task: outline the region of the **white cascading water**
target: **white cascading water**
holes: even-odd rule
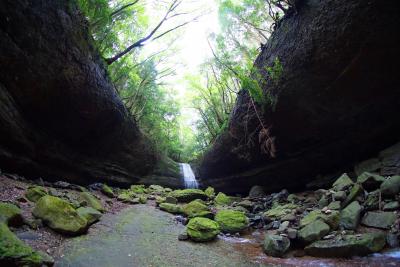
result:
[[[198,188],[198,183],[192,170],[190,165],[186,163],[180,163],[183,177],[184,181],[185,188]]]

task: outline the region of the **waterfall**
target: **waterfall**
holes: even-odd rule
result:
[[[190,165],[186,163],[180,163],[183,177],[184,181],[185,188],[198,188],[198,183],[192,170]]]

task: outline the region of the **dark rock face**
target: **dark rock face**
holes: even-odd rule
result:
[[[0,168],[7,171],[57,180],[65,179],[75,183],[89,183],[100,180],[117,183],[125,183],[137,180],[137,176],[146,174],[152,170],[155,159],[154,154],[134,122],[130,117],[109,80],[99,55],[93,47],[87,30],[86,21],[71,1],[37,0],[39,1],[5,0],[0,3]]]
[[[397,142],[400,131],[400,121],[398,117],[400,110],[400,91],[397,79],[399,56],[399,38],[397,26],[399,23],[398,8],[395,1],[331,0],[323,1],[305,0],[298,6],[297,11],[283,20],[256,60],[255,65],[266,78],[262,88],[276,100],[274,107],[265,105],[262,113],[263,123],[269,130],[277,151],[275,159],[261,152],[258,136],[261,127],[252,109],[248,93],[244,91],[240,92],[236,105],[231,116],[228,130],[218,138],[212,148],[205,156],[199,170],[203,184],[211,184],[218,189],[234,192],[245,192],[254,184],[265,186],[267,190],[273,191],[284,187],[295,190],[303,187],[318,175],[347,170],[354,164]],[[276,83],[267,77],[266,67],[271,66],[276,58],[280,59],[283,69],[281,77]],[[394,175],[386,169],[385,175]],[[399,168],[392,168],[396,173]]]

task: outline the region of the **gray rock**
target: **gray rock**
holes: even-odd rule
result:
[[[393,176],[389,178],[388,178],[381,184],[380,189],[381,189],[382,195],[391,197],[392,196],[393,196],[400,192],[400,176],[396,175],[398,176]]]
[[[330,229],[329,225],[320,220],[317,220],[307,225],[301,229],[299,230],[298,235],[299,239],[304,243],[310,243],[312,242],[320,239],[328,233],[329,233]]]
[[[296,229],[290,228],[288,229],[287,230],[287,234],[289,239],[296,239],[297,237],[298,231]]]
[[[398,234],[389,233],[386,238],[387,243],[389,247],[394,248],[399,247],[400,245],[400,234],[396,233]]]
[[[341,211],[340,220],[340,226],[341,226],[345,229],[354,230],[356,229],[359,223],[360,218],[360,214],[362,209],[358,202],[354,201]]]
[[[334,200],[337,200],[341,201],[346,199],[346,192],[342,191],[337,191],[339,192],[335,192],[333,195]]]
[[[290,240],[287,238],[282,236],[276,235],[270,235],[266,234],[265,237],[263,245],[263,249],[266,254],[270,256],[276,257],[280,257],[284,255],[285,252],[289,249],[290,245]]]
[[[379,170],[381,167],[381,163],[379,159],[377,158],[372,158],[361,162],[355,166],[354,170],[357,176],[360,176],[362,173],[367,172],[373,172]]]
[[[285,229],[287,229],[289,225],[289,221],[286,221],[282,222],[278,229],[279,232],[283,232],[287,230]]]
[[[357,179],[357,183],[361,184],[364,189],[368,191],[371,191],[376,189],[380,187],[380,186],[385,180],[385,178],[379,175],[367,172],[363,172]]]
[[[342,204],[343,209],[345,207],[352,202],[359,196],[363,194],[364,191],[362,187],[358,184],[354,184],[351,189],[347,197],[343,203]]]
[[[344,173],[334,182],[333,187],[335,190],[340,191],[341,191],[353,185],[354,184],[352,180],[350,178],[346,173]]]
[[[252,198],[258,198],[265,197],[266,195],[264,191],[263,187],[256,185],[252,187],[249,192],[249,197]]]
[[[391,225],[395,222],[396,218],[396,214],[393,212],[367,212],[362,219],[361,223],[366,226],[377,228],[386,229],[390,229]]]
[[[317,257],[340,257],[363,256],[371,253],[378,252],[385,246],[385,233],[377,232],[360,235],[350,235],[344,236],[340,239],[334,239],[318,241],[313,243],[305,248],[305,252],[309,255]]]
[[[398,210],[400,209],[400,205],[398,201],[394,201],[390,202],[384,205],[383,210],[388,211],[393,211]]]
[[[341,201],[335,201],[331,202],[328,206],[328,209],[331,210],[340,210],[341,206]]]

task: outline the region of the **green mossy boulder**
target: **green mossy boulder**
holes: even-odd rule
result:
[[[0,202],[0,223],[5,223],[6,225],[13,226],[19,226],[23,224],[23,221],[22,212],[20,208],[13,204],[9,203]]]
[[[47,195],[47,191],[44,187],[40,186],[33,186],[28,188],[25,194],[25,196],[29,201],[34,202],[38,201],[40,198],[46,195]]]
[[[77,209],[77,211],[78,215],[86,219],[88,225],[90,225],[96,222],[101,218],[102,214],[102,213],[95,209],[91,207],[81,207]]]
[[[113,190],[113,189],[106,184],[103,184],[101,190],[102,193],[107,196],[111,198],[115,197]]]
[[[82,192],[79,194],[79,198],[84,207],[85,206],[91,207],[103,213],[104,209],[100,200],[98,200],[95,196],[88,192]]]
[[[342,191],[349,187],[353,185],[354,183],[346,173],[344,173],[334,182],[333,187],[335,191]]]
[[[164,194],[168,191],[167,188],[165,188],[159,185],[150,185],[147,190],[149,194],[150,193],[157,195],[166,195]]]
[[[341,225],[344,229],[355,230],[356,230],[360,220],[360,216],[362,209],[363,208],[359,205],[358,201],[353,201],[355,202],[350,203],[346,208],[341,211],[340,218],[340,227]]]
[[[160,206],[160,209],[169,213],[176,214],[182,214],[183,212],[182,207],[178,205],[169,203],[160,203],[159,208]]]
[[[219,192],[215,198],[214,201],[216,205],[230,205],[232,204],[234,200],[232,198],[221,192]]]
[[[165,202],[168,203],[173,204],[177,204],[178,202],[178,200],[174,197],[170,196],[166,196],[168,197],[165,197]]]
[[[184,214],[189,217],[191,218],[194,217],[198,217],[200,213],[201,214],[204,215],[205,213],[203,212],[209,212],[209,210],[207,206],[199,201],[194,200],[187,204],[183,205],[182,209]]]
[[[130,187],[130,191],[137,194],[142,194],[146,193],[146,189],[144,185],[133,185]]]
[[[335,201],[331,202],[328,206],[327,205],[328,209],[333,210],[340,210],[341,208],[341,202],[339,201]]]
[[[394,196],[400,192],[400,176],[393,176],[388,178],[381,184],[380,188],[383,196],[391,197]]]
[[[210,241],[216,238],[216,237],[220,232],[220,228],[218,223],[210,219],[201,217],[195,217],[197,218],[192,218],[187,225],[187,233],[190,238],[195,241],[199,242],[203,242]]]
[[[215,189],[212,187],[207,187],[204,191],[204,192],[207,196],[209,199],[214,199],[215,197]]]
[[[340,219],[340,212],[338,211],[332,210],[331,213],[327,214],[324,213],[320,210],[313,210],[308,214],[300,220],[300,227],[303,227],[317,220],[321,220],[330,226],[330,228],[334,230],[338,228]]]
[[[358,235],[350,235],[344,236],[339,239],[324,240],[315,242],[306,247],[305,250],[306,254],[317,257],[342,257],[363,256],[367,255],[371,253],[379,252],[385,245],[385,233],[377,232]]]
[[[357,179],[357,183],[361,184],[364,189],[368,191],[371,191],[376,189],[380,187],[380,186],[385,180],[385,178],[379,175],[367,172],[363,172]]]
[[[155,200],[157,205],[161,205],[159,204],[166,202],[166,197],[158,196],[156,196]],[[174,203],[170,203],[168,204],[172,204]]]
[[[233,233],[240,232],[246,229],[248,225],[249,221],[245,214],[244,213],[240,211],[230,210],[219,210],[215,216],[215,220],[220,226],[221,231],[229,233]]]
[[[390,228],[396,220],[397,216],[394,212],[367,212],[363,217],[361,223],[366,226],[371,227],[383,229],[390,229]]]
[[[140,195],[139,198],[139,203],[142,204],[146,204],[147,202],[147,196],[145,195]]]
[[[206,200],[207,198],[207,196],[202,190],[198,189],[184,189],[182,190],[178,190],[172,191],[169,195],[176,198],[179,202],[183,202],[187,203],[193,200],[198,199]]]
[[[61,233],[72,235],[77,235],[85,232],[87,227],[87,222],[85,218],[81,217],[73,207],[67,202],[57,197],[46,195],[38,200],[35,207],[32,212],[35,217],[42,219],[44,223],[54,230]]]
[[[383,208],[384,211],[393,211],[400,210],[400,203],[397,201],[391,201],[393,202],[386,203]]]
[[[317,220],[313,222],[300,229],[298,232],[298,236],[301,241],[308,244],[317,240],[319,240],[328,233],[329,233],[330,229],[329,225],[324,222],[321,220]]]
[[[6,224],[0,222],[0,266],[30,266],[34,267],[38,266],[43,266],[45,263],[41,255],[30,247],[23,243],[14,233],[10,231]]]
[[[363,190],[362,186],[356,183],[356,184],[353,185],[347,197],[342,203],[342,208],[346,207],[347,205],[356,200],[357,197],[363,194],[364,190]]]
[[[282,257],[288,250],[290,246],[290,240],[286,237],[285,237],[278,235],[272,235],[266,234],[264,239],[263,246],[263,251],[268,255],[274,257]]]
[[[291,203],[287,203],[289,204],[279,205],[275,205],[274,207],[263,213],[264,218],[268,218],[266,219],[271,220],[279,219],[285,216],[286,215],[290,214],[299,207],[298,205]]]

